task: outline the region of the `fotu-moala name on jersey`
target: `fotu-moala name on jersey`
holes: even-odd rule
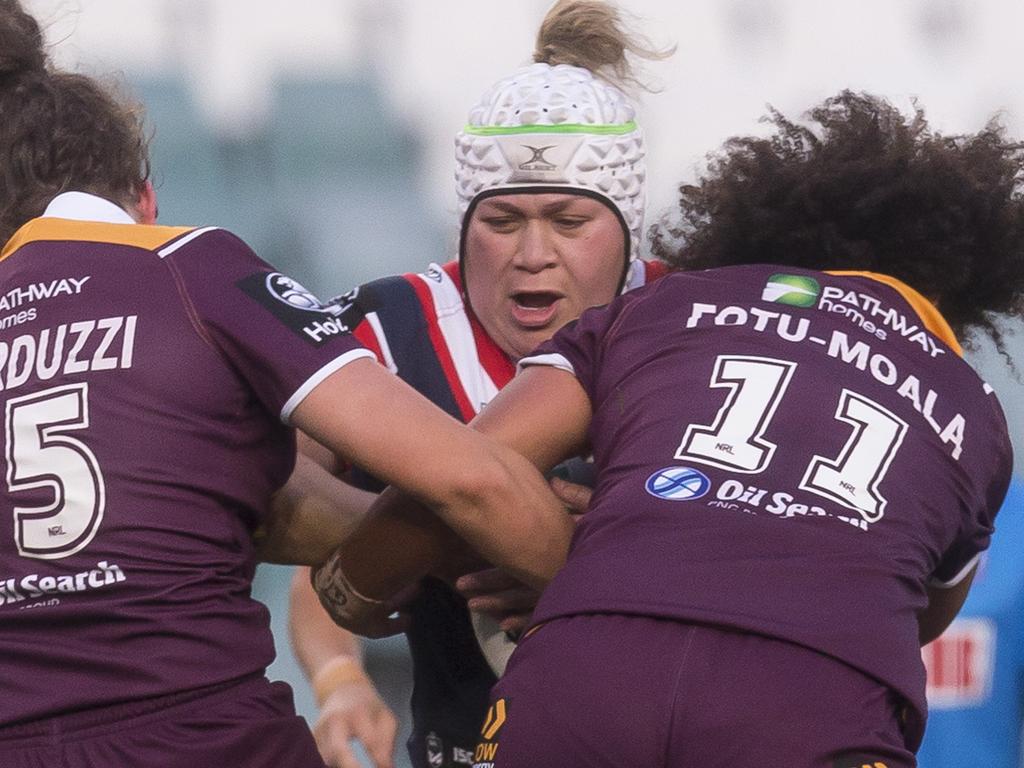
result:
[[[826,336],[815,336],[811,319],[755,306],[719,305],[694,302],[685,324],[685,328],[741,326],[794,343],[808,343],[823,348],[827,355],[871,376],[876,381],[894,389],[899,396],[906,399],[950,449],[953,458],[958,461],[963,450],[966,420],[953,403],[944,401],[940,405],[938,391],[925,385],[915,374],[901,372],[895,361],[862,340],[852,340],[847,333],[834,329]],[[945,409],[946,416],[937,415]]]
[[[285,326],[309,343],[319,346],[336,336],[349,332],[363,317],[354,303],[337,300],[326,305],[313,294],[292,278],[277,272],[250,275],[237,283],[239,288],[278,318]]]

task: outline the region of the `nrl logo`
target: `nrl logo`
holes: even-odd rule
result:
[[[535,147],[527,145],[522,145],[524,149],[529,150],[532,154],[531,158],[518,166],[519,170],[536,171],[551,171],[556,170],[557,166],[553,164],[544,157],[544,153],[549,150],[555,148],[556,145],[551,145],[540,147]]]

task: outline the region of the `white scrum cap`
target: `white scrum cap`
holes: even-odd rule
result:
[[[583,68],[562,64],[535,63],[497,82],[470,113],[468,124],[456,137],[456,180],[461,218],[481,194],[496,194],[502,191],[533,188],[578,190],[601,198],[620,214],[628,239],[629,261],[637,259],[641,242],[646,193],[643,134],[635,121],[635,109],[622,91]]]

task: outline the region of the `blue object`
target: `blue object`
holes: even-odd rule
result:
[[[991,547],[984,556],[963,609],[945,634],[922,651],[929,671],[928,699],[930,712],[924,740],[918,755],[919,768],[1020,768],[1022,755],[1021,729],[1024,712],[1024,526],[1024,482],[1015,477],[996,521],[996,530]]]

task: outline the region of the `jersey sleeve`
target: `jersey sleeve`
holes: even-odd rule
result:
[[[382,304],[374,283],[368,283],[357,287],[342,295],[332,298],[326,303],[328,307],[342,315],[345,323],[360,344],[372,352],[377,361],[395,372],[393,362],[390,358],[388,343],[379,321],[375,322],[376,314]]]
[[[957,539],[945,552],[931,579],[931,587],[950,588],[955,586],[967,576],[977,563],[982,552],[988,549],[995,527],[995,518],[1005,499],[1012,479],[1012,450],[1004,422],[1002,450],[985,465],[975,467],[974,471],[980,473],[987,469],[990,480],[981,490],[981,499],[977,510],[971,514],[966,514]]]
[[[294,409],[325,378],[351,361],[364,357],[375,357],[352,334],[345,305],[324,305],[298,282],[281,273],[257,257],[239,238],[223,230],[212,230],[177,248],[164,249],[162,258],[175,275],[185,306],[198,333],[209,343],[216,347],[252,388],[261,402],[287,424]]]
[[[606,306],[588,309],[576,320],[569,323],[517,364],[520,371],[530,366],[544,365],[561,369],[574,375],[584,388],[590,400],[595,402],[596,380],[603,348],[611,336],[615,325],[633,302],[632,294],[625,294]]]

